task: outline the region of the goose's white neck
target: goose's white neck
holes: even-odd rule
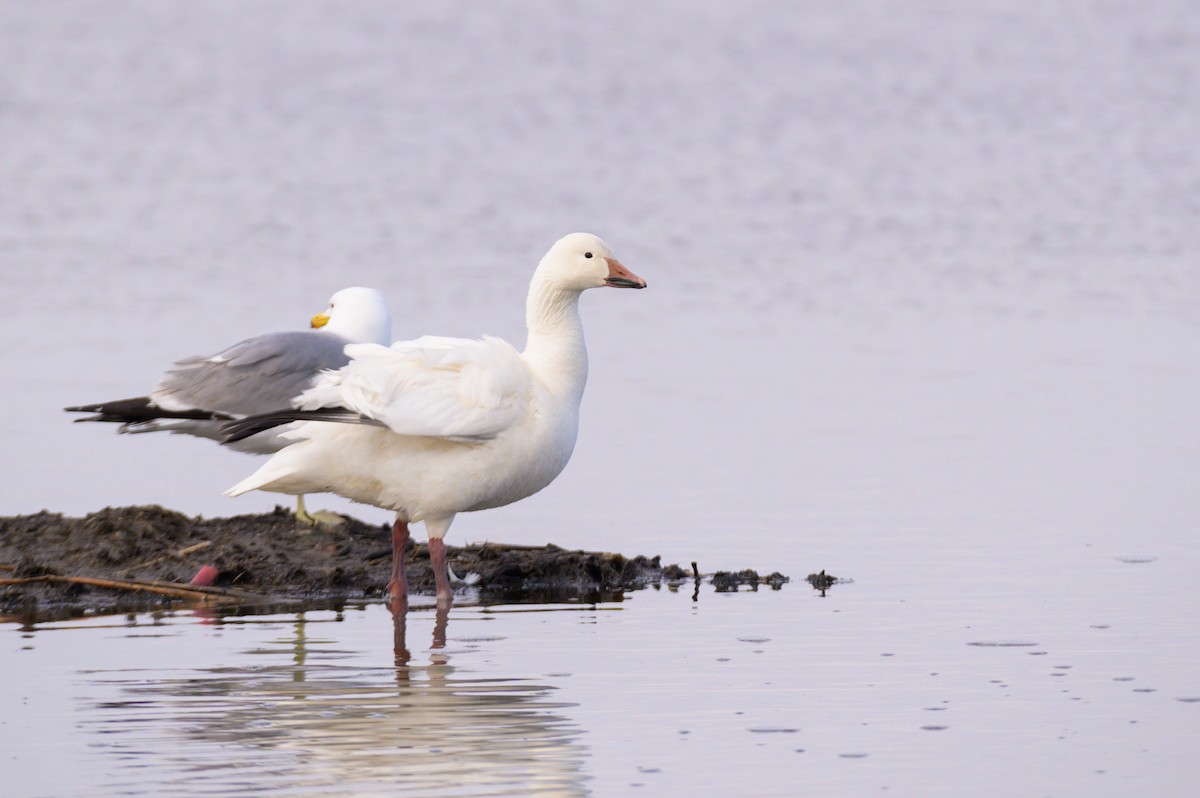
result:
[[[536,275],[530,287],[527,300],[526,317],[528,336],[523,356],[535,372],[554,394],[579,404],[586,382],[588,367],[586,347],[578,306],[581,291],[555,285],[548,280]]]

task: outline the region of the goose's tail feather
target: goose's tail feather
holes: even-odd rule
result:
[[[313,421],[380,426],[386,426],[381,422],[361,415],[345,408],[333,407],[306,411],[302,410],[287,409],[250,416],[222,425],[223,444],[234,443],[261,432],[296,421]]]

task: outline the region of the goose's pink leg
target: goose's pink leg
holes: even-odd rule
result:
[[[446,559],[446,551],[444,540],[439,537],[431,537],[428,542],[431,565],[435,581],[436,591],[436,603],[438,608],[449,608],[453,598],[453,591],[449,582],[448,569]]]
[[[406,548],[409,538],[408,523],[397,518],[392,527],[392,576],[388,586],[393,612],[407,612],[408,585],[406,574]]]

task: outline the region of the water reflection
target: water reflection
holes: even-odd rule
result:
[[[384,669],[344,665],[355,653],[331,647],[334,641],[313,636],[305,613],[296,614],[288,636],[243,652],[243,661],[232,666],[185,672],[178,678],[159,678],[163,672],[88,673],[89,682],[117,688],[117,698],[92,705],[84,726],[97,733],[98,747],[118,759],[117,780],[105,787],[132,795],[250,792],[257,794],[386,795],[404,794],[583,795],[585,749],[578,741],[581,730],[558,711],[570,705],[553,701],[553,687],[525,679],[475,678],[452,665],[453,653],[445,648],[446,612],[435,619],[434,646],[426,663],[414,664],[406,642],[406,615],[394,615],[397,666]],[[252,661],[265,658],[279,664],[258,665]]]
[[[407,602],[400,606],[393,604],[390,608],[393,624],[393,638],[394,660],[399,678],[411,659],[411,653],[407,646],[407,617],[408,611]],[[446,638],[450,605],[439,603],[435,609],[435,622],[432,640],[430,648],[434,651],[444,649],[446,644]]]

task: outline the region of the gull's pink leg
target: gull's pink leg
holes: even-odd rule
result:
[[[388,586],[393,612],[406,612],[408,605],[408,586],[406,574],[406,547],[409,540],[408,523],[397,518],[392,527],[392,576]]]
[[[450,587],[444,540],[439,537],[431,537],[428,542],[431,565],[435,581],[436,591],[436,603],[438,608],[449,608],[453,598],[453,591]]]

